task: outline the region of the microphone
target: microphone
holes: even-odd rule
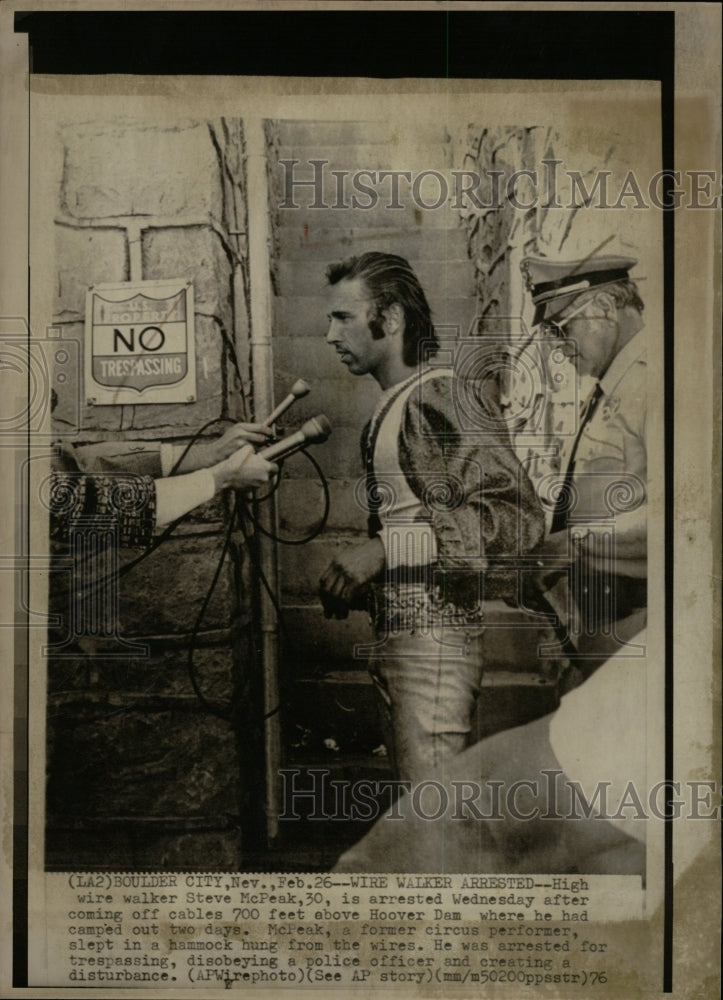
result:
[[[305,396],[312,390],[309,385],[304,379],[298,379],[292,386],[288,395],[269,415],[264,422],[264,426],[271,426],[296,400]]]
[[[268,461],[274,461],[285,458],[309,444],[322,443],[328,438],[333,428],[325,415],[321,414],[306,421],[297,431],[274,443],[265,447],[256,453]]]

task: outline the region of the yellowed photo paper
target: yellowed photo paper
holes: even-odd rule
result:
[[[503,5],[227,6],[223,12],[170,7],[96,13],[11,4],[2,11],[3,239],[0,454],[3,465],[3,996],[218,996],[229,989],[280,997],[304,991],[334,996],[714,997],[719,985],[719,641],[720,11],[713,5]],[[199,59],[180,66],[172,49],[182,37]],[[233,36],[248,54],[234,69],[226,58]],[[411,63],[415,42],[441,59]],[[612,38],[609,71],[595,68]]]

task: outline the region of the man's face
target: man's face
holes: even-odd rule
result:
[[[558,339],[557,348],[572,361],[580,375],[589,375],[597,378],[604,372],[617,351],[620,332],[615,310],[598,296],[585,300],[572,302],[553,321],[546,324],[549,331]]]
[[[334,347],[342,362],[353,375],[374,374],[389,352],[389,337],[374,339],[368,320],[374,311],[374,305],[362,278],[342,279],[328,290],[328,310],[329,327],[326,337],[326,342]]]

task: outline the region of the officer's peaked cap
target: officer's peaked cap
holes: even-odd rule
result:
[[[535,306],[533,326],[559,313],[578,295],[589,289],[628,279],[630,270],[638,263],[635,258],[620,256],[591,256],[578,260],[562,261],[539,257],[526,257],[521,263],[521,269]]]

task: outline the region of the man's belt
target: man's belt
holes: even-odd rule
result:
[[[583,619],[588,626],[596,624],[605,624],[628,617],[634,611],[647,606],[647,579],[591,571],[581,563],[577,563],[573,568],[571,584],[573,593]]]
[[[518,576],[516,570],[490,568],[480,572],[461,569],[446,569],[441,562],[419,566],[411,566],[401,565],[385,572],[379,583],[397,587],[407,585],[423,586],[428,590],[434,590],[442,600],[462,607],[472,607],[481,600],[509,599],[516,601],[518,592]]]

